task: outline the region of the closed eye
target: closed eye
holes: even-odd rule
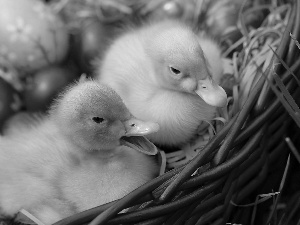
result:
[[[93,117],[92,120],[97,123],[99,124],[103,122],[104,120],[104,118],[98,117]]]

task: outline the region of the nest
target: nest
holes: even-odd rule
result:
[[[291,126],[300,125],[299,114],[299,109],[295,100],[300,98],[299,73],[300,62],[299,58],[300,18],[300,0],[288,2],[265,1],[255,1],[248,6],[240,4],[238,26],[229,26],[227,30],[220,31],[212,31],[219,39],[224,49],[223,53],[226,73],[234,81],[230,87],[232,95],[229,100],[228,108],[218,113],[216,122],[199,133],[199,138],[184,149],[167,154],[166,161],[169,170],[135,190],[120,200],[77,214],[56,223],[55,225],[74,225],[88,223],[92,225],[101,224],[198,224],[232,224],[236,223],[253,224],[257,207],[262,198],[273,198],[273,207],[264,222],[268,224],[272,220],[284,183],[289,162],[289,146],[294,149],[292,142],[297,134],[291,132]],[[112,5],[118,16],[103,20],[107,23],[126,18],[132,19],[132,14],[138,11],[142,17],[146,16],[158,6],[163,1],[154,1],[150,4],[143,1],[131,5],[126,1],[119,1],[119,5]],[[69,8],[66,15],[75,19],[91,16],[89,10],[77,12],[76,4],[82,6],[83,2],[75,1],[73,7]],[[187,19],[196,24],[203,13],[203,6],[212,7],[205,1],[196,1],[201,5],[200,9]],[[256,14],[264,17],[259,24],[249,24],[249,14],[251,19]],[[278,189],[266,195],[260,195],[271,188],[266,186],[268,182]],[[57,1],[56,7],[62,10],[69,1]],[[277,177],[270,181],[271,173],[277,173]],[[76,24],[70,22],[69,27],[76,30]],[[212,25],[205,23],[202,27],[209,29]],[[105,13],[100,13],[101,17],[105,17]],[[73,18],[75,14],[79,18]],[[224,84],[229,81],[225,79]],[[210,20],[211,24],[215,22]]]

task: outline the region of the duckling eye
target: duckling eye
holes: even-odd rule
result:
[[[177,69],[174,69],[176,68],[169,66],[171,67],[169,67],[171,72],[177,75],[181,73],[181,71]]]
[[[103,122],[105,120],[103,118],[97,117],[93,117],[92,120],[97,123],[99,124]]]

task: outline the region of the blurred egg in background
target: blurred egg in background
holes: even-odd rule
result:
[[[3,58],[12,65],[17,68],[27,71],[35,71],[43,67],[62,62],[65,58],[69,49],[69,37],[68,32],[58,14],[55,14],[51,8],[46,5],[43,1],[37,0],[0,0],[0,57]]]
[[[32,76],[28,80],[23,94],[25,107],[29,111],[43,111],[47,110],[53,99],[57,97],[58,93],[63,90],[66,86],[79,76],[78,72],[72,68],[65,67],[59,66],[51,66],[39,71]]]
[[[20,107],[20,101],[19,96],[16,90],[8,83],[3,79],[0,76],[0,131],[2,127],[5,120],[7,119],[17,111]]]
[[[96,58],[101,58],[114,36],[115,32],[113,25],[109,25],[102,23],[96,18],[89,18],[81,22],[82,26],[78,30],[72,37],[73,41],[71,45],[71,55],[74,57],[80,68],[82,73],[85,73],[89,75],[93,72],[93,63]]]

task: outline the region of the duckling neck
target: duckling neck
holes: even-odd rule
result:
[[[115,157],[119,154],[120,154],[119,148],[116,148],[112,149],[102,149],[100,150],[96,149],[88,151],[88,155],[91,155],[89,156],[105,159],[110,159]]]

